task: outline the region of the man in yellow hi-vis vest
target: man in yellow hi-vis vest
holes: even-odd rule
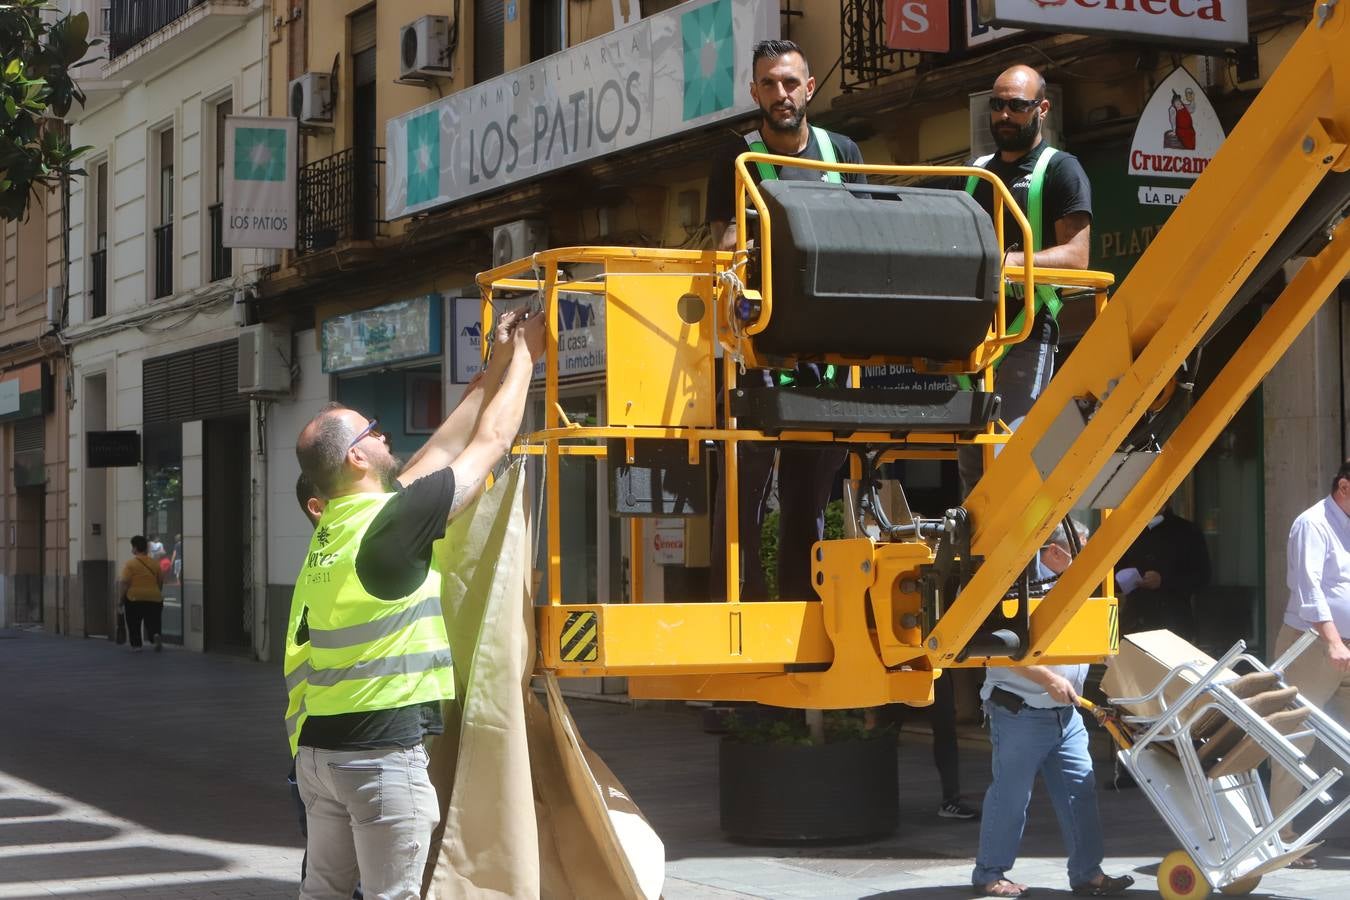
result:
[[[290,701],[287,726],[308,823],[308,863],[301,898],[350,898],[358,880],[369,897],[417,898],[439,808],[428,774],[424,737],[442,732],[439,702],[454,697],[450,650],[439,603],[440,574],[432,566],[432,544],[444,534],[447,521],[470,503],[519,430],[534,362],[543,355],[545,332],[542,314],[524,319],[509,313],[497,321],[495,351],[475,397],[461,403],[402,470],[374,420],[336,404],[324,409],[303,428],[296,446],[302,473],[327,500],[297,580],[287,631],[285,671]]]
[[[1033,233],[1035,265],[1048,268],[1083,269],[1089,266],[1090,232],[1092,214],[1090,185],[1082,166],[1073,155],[1049,146],[1042,135],[1044,118],[1050,109],[1043,76],[1030,66],[1016,65],[1004,71],[995,81],[989,100],[989,128],[999,152],[969,162],[997,174],[1026,214]],[[996,365],[996,389],[1001,398],[1000,417],[1015,429],[1051,379],[1058,334],[1059,297],[1049,286],[1038,291],[1030,338],[1012,346]],[[968,494],[983,473],[982,450],[969,446],[958,454],[963,491]],[[1021,231],[1005,209],[1006,265],[1021,266],[1028,259],[1027,248],[1019,246]],[[986,181],[971,177],[962,184],[992,216],[994,191]],[[1016,332],[1023,324],[1021,295],[1011,289],[1008,294],[1009,329]]]

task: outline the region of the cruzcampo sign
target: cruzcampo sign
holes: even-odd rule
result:
[[[981,19],[988,23],[1052,32],[1092,33],[1165,42],[1175,46],[1234,47],[1248,44],[1247,0],[978,0]]]
[[[227,116],[225,121],[223,183],[222,188],[223,246],[233,248],[271,248],[294,249],[296,240],[297,155],[297,119]]]
[[[693,0],[388,120],[386,127],[386,219],[397,219],[756,110],[747,90],[752,77],[751,52],[756,41],[779,36],[779,8],[776,0]]]

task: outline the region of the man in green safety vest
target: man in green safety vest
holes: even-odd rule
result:
[[[806,108],[817,87],[799,45],[789,40],[764,40],[753,49],[750,92],[761,113],[758,129],[732,141],[716,157],[708,177],[706,215],[714,243],[721,249],[734,249],[736,242],[735,203],[735,159],[747,150],[832,163],[862,164],[863,160],[857,144],[847,137],[807,123]],[[824,512],[846,452],[841,449],[784,444],[778,452],[779,520],[777,567],[778,597],[796,600],[814,599],[809,556],[812,544],[823,538]],[[773,445],[748,442],[740,445],[739,492],[742,600],[768,600],[768,587],[759,559],[760,539],[775,457]],[[781,371],[762,369],[748,372],[741,378],[771,386],[845,384],[847,370],[806,362],[793,370]],[[789,180],[866,183],[866,176],[758,163],[749,168],[754,181]],[[725,514],[721,499],[715,501],[711,561],[712,597],[725,596]]]
[[[495,349],[483,379],[401,470],[375,420],[337,404],[324,408],[300,433],[296,450],[302,473],[326,501],[296,583],[287,630],[285,672],[288,691],[287,729],[308,821],[307,862],[301,898],[349,898],[359,880],[367,896],[416,899],[440,807],[428,774],[424,736],[442,733],[440,701],[454,696],[450,650],[440,606],[440,575],[432,564],[432,544],[444,535],[447,522],[470,503],[519,431],[534,363],[544,354],[544,317],[507,313],[497,320]]]
[[[1035,265],[1048,268],[1085,269],[1089,264],[1091,213],[1091,184],[1075,156],[1047,145],[1041,131],[1050,107],[1043,76],[1030,66],[1018,65],[1006,69],[996,80],[989,98],[990,130],[999,151],[968,163],[992,171],[1006,186],[1027,217],[1033,233]],[[996,364],[996,391],[1001,396],[1000,417],[1015,430],[1051,379],[1058,336],[1057,316],[1061,303],[1053,287],[1038,288],[1030,338],[1012,346]],[[983,472],[982,450],[967,446],[957,455],[964,492],[969,493]],[[1021,266],[1032,255],[1021,245],[1020,231],[1009,212],[1004,210],[1006,265]],[[972,176],[962,186],[992,215],[993,193],[990,183]],[[1014,332],[1023,326],[1021,294],[1011,289],[1008,293],[1009,330]]]

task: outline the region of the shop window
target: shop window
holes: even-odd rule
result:
[[[437,373],[412,372],[407,374],[405,385],[406,406],[405,413],[405,432],[409,434],[431,434],[443,420],[442,387],[441,375]]]

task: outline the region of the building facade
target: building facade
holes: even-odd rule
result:
[[[222,245],[223,126],[226,116],[256,114],[266,108],[267,11],[258,0],[112,0],[111,5],[74,3],[91,15],[105,58],[84,70],[88,103],[71,113],[73,141],[91,147],[70,198],[70,311],[63,335],[73,370],[69,446],[71,493],[70,575],[78,577],[90,633],[108,633],[115,613],[112,585],[134,534],[146,534],[165,581],[164,639],[190,647],[255,655],[260,623],[254,604],[253,563],[262,530],[254,527],[254,408],[237,390],[238,322],[271,255],[262,252],[229,250]]]

